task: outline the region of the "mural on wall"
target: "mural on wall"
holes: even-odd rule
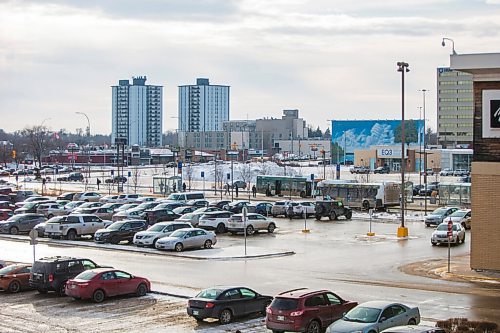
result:
[[[341,147],[345,148],[347,154],[353,154],[355,149],[368,149],[372,146],[377,145],[394,145],[401,142],[401,120],[332,120],[332,143],[336,143]],[[405,141],[411,143],[419,144],[424,132],[423,120],[415,120],[411,119],[405,121]]]

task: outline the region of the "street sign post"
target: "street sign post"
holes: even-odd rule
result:
[[[245,258],[247,255],[247,234],[246,230],[247,226],[247,217],[248,211],[247,207],[243,207],[242,212],[242,216],[244,224],[244,250]]]
[[[453,235],[453,223],[451,219],[451,217],[448,222],[448,229],[447,233],[448,239],[448,268],[447,272],[450,273],[450,267],[451,249],[451,242]]]
[[[38,234],[36,230],[32,229],[29,234],[30,240],[30,245],[34,246],[33,247],[33,263],[35,263],[36,258],[35,251],[35,247],[38,242],[37,239]]]
[[[368,231],[367,236],[375,236],[375,234],[376,233],[372,232],[372,218],[374,210],[373,209],[369,209],[370,222],[369,225],[369,233]]]
[[[203,192],[205,192],[205,172],[203,171],[201,171],[201,177],[203,181]]]

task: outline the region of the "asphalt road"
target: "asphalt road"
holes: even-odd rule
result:
[[[279,228],[275,234],[262,233],[248,238],[248,247],[266,247],[272,249],[296,251],[295,255],[275,258],[244,260],[198,260],[159,255],[76,247],[64,247],[41,244],[37,245],[37,257],[52,255],[68,255],[88,257],[102,264],[110,265],[150,279],[155,290],[193,296],[198,290],[215,285],[247,285],[262,293],[273,295],[288,289],[303,287],[331,289],[344,298],[360,302],[378,299],[397,301],[419,306],[423,318],[434,320],[458,317],[496,321],[500,318],[500,289],[487,288],[468,283],[451,282],[404,274],[398,270],[401,265],[417,261],[446,258],[447,247],[434,247],[430,245],[431,229],[424,226],[422,222],[409,222],[410,240],[398,240],[395,235],[398,224],[389,221],[372,223],[376,236],[372,238],[367,237],[368,225],[367,220],[337,221],[333,222],[308,220],[309,233],[302,233],[304,220],[276,219]],[[7,260],[28,262],[32,260],[32,248],[25,242],[0,240],[0,257]],[[217,247],[229,247],[243,244],[243,236],[220,235]],[[470,238],[468,232],[465,244],[452,247],[452,257],[469,253]]]

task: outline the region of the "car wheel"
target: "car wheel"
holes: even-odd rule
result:
[[[364,210],[368,210],[370,209],[370,205],[368,201],[366,200],[362,202],[362,206]]]
[[[19,233],[19,229],[16,227],[12,227],[9,229],[9,233],[12,235],[17,235]]]
[[[276,330],[272,330],[272,333],[283,333],[283,331]]]
[[[465,234],[462,240],[462,244],[465,243]]]
[[[203,318],[198,317],[194,317],[197,322],[202,322],[203,320]]]
[[[408,321],[408,325],[416,325],[417,324],[415,319],[411,318],[413,319],[411,319]]]
[[[352,217],[352,211],[348,211],[345,215],[346,219],[350,220]]]
[[[103,291],[104,290],[99,289],[95,291],[94,292],[92,296],[92,301],[96,303],[100,303],[105,300],[105,295]]]
[[[212,247],[212,241],[210,240],[206,240],[204,244],[204,248],[207,249],[213,248]]]
[[[74,230],[70,230],[67,234],[67,239],[72,241],[76,240],[76,232]]]
[[[219,316],[219,320],[220,324],[224,324],[222,325],[228,324],[232,321],[232,317],[233,317],[231,310],[227,309],[223,309],[225,310],[222,310]]]
[[[63,296],[65,295],[66,285],[66,281],[65,281],[61,283],[58,288],[58,292],[59,296]]]
[[[8,289],[8,291],[11,293],[16,293],[20,291],[21,290],[21,286],[19,282],[20,281],[13,281],[9,284]]]
[[[182,252],[183,250],[183,245],[182,243],[179,243],[175,244],[174,248],[176,252]]]
[[[156,248],[156,244],[159,238],[157,238],[153,240],[152,247],[155,248]]]
[[[52,214],[50,214],[46,217],[49,219],[53,218],[55,216]]]
[[[329,219],[332,220],[336,220],[337,218],[335,211],[334,211],[330,212],[330,214]]]
[[[277,215],[275,214],[271,214],[273,218],[276,218]]]
[[[426,227],[430,227],[430,224],[426,224]]]
[[[225,227],[223,223],[219,223],[217,226],[216,231],[216,233],[224,233],[226,228]]]
[[[434,242],[431,241],[432,246],[436,246],[437,244],[438,243]]]
[[[147,286],[143,283],[142,283],[137,287],[136,294],[139,297],[145,296],[147,294],[148,290]]]
[[[73,297],[74,300],[77,301],[81,300],[81,297]]]
[[[120,242],[120,240],[118,236],[113,236],[110,241],[111,244],[119,244]]]
[[[270,223],[267,229],[268,233],[272,233],[274,232],[276,227],[274,223]]]
[[[247,226],[246,230],[246,234],[249,235],[253,235],[255,230],[254,231],[254,227],[252,225],[248,225],[250,226]]]
[[[311,321],[307,327],[306,332],[309,333],[320,333],[321,331],[321,326],[318,321],[314,320],[312,321]]]
[[[49,291],[42,289],[37,289],[38,293],[43,294],[45,294]]]

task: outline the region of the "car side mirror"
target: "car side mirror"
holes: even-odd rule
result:
[[[381,323],[385,321],[386,319],[386,317],[381,317],[379,321]]]

